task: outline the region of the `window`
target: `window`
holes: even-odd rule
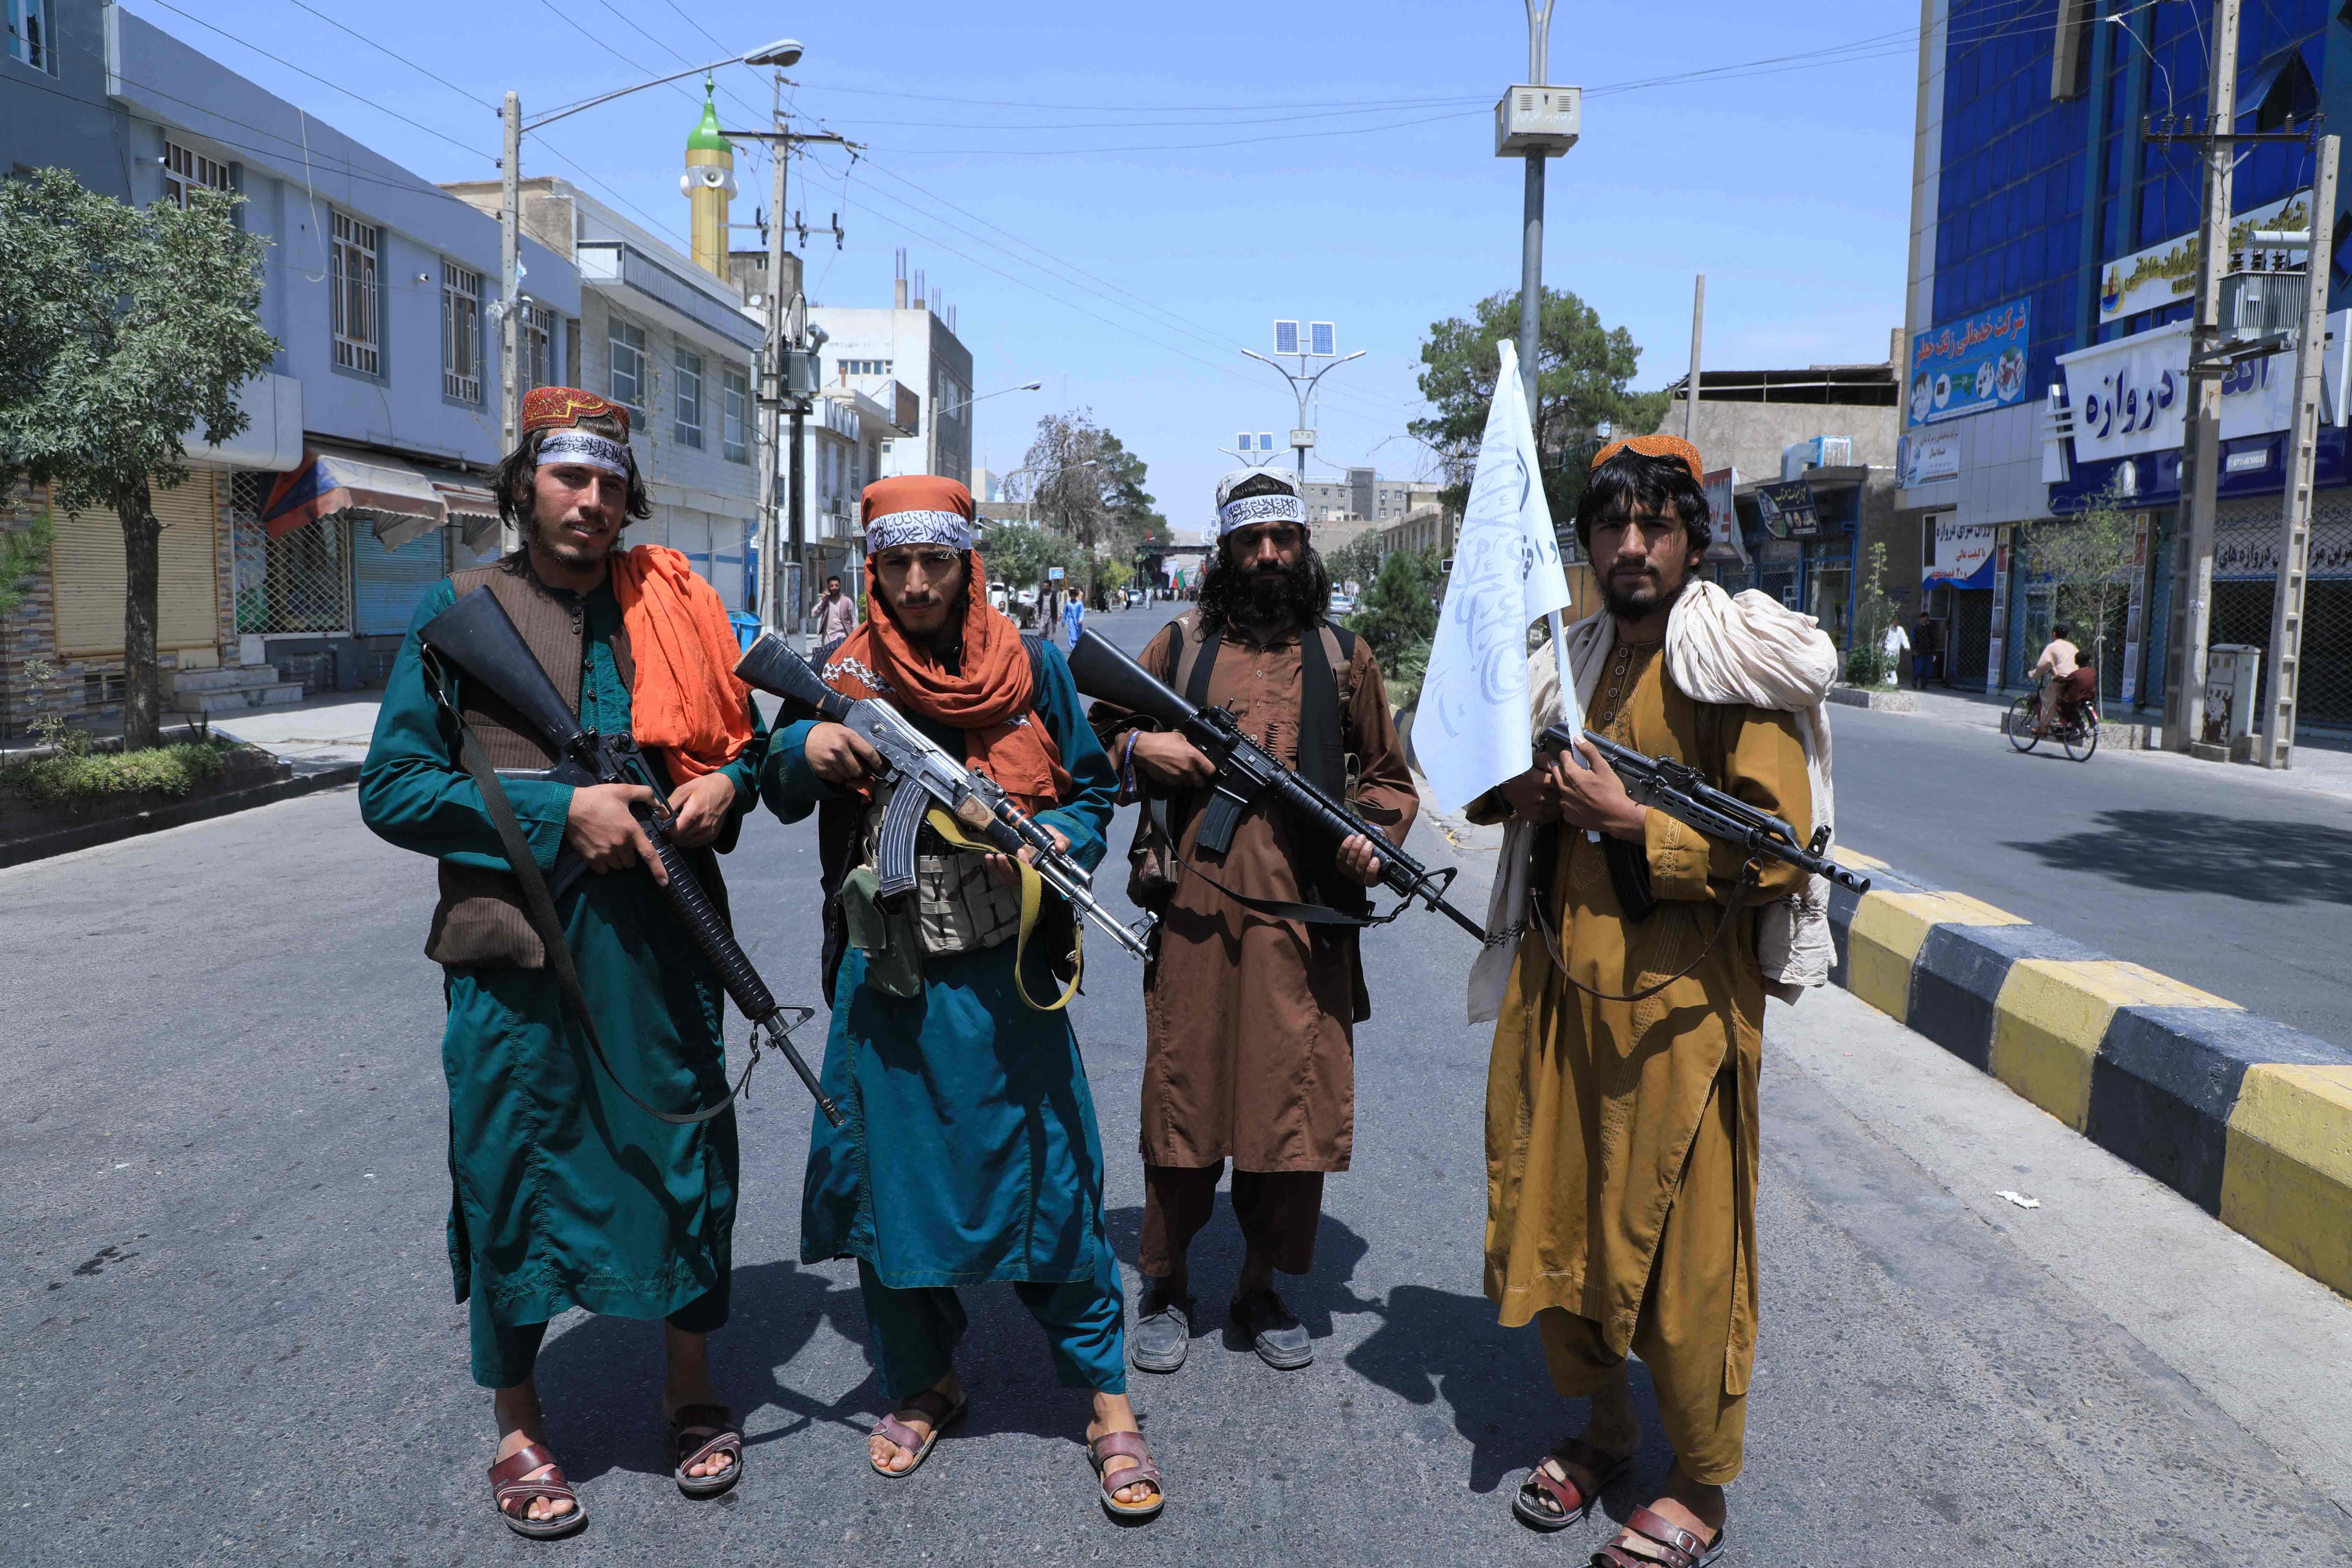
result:
[[[225,192],[234,189],[226,165],[176,143],[166,142],[164,159],[165,198],[184,210],[188,204],[187,191],[192,186],[201,186]]]
[[[845,375],[887,375],[892,373],[893,361],[887,360],[867,359],[845,359],[838,362]]]
[[[552,350],[552,312],[539,304],[525,302],[519,316],[520,333],[520,352],[521,389],[526,392],[540,386],[558,384]]]
[[[331,322],[336,365],[372,375],[381,374],[378,326],[378,229],[337,211],[332,216],[332,242],[331,249]]]
[[[748,425],[750,396],[748,379],[740,370],[722,369],[722,455],[727,461],[748,462]]]
[[[482,402],[481,275],[445,259],[442,263],[442,291],[445,368],[444,395],[471,403]]]
[[[49,19],[50,0],[6,0],[8,22],[8,45],[10,56],[22,63],[54,75],[58,71],[50,33]]]
[[[676,382],[674,402],[676,439],[682,445],[698,449],[704,447],[703,383],[703,361],[700,355],[678,347],[675,358]]]
[[[643,426],[646,384],[645,334],[643,330],[614,316],[609,327],[609,397],[629,409],[635,426]]]

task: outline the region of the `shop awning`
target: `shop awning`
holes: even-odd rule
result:
[[[388,549],[397,549],[436,529],[458,522],[469,544],[498,523],[496,502],[488,489],[451,473],[425,469],[385,457],[362,458],[338,452],[306,451],[302,464],[278,479],[264,504],[261,518],[266,532],[274,539],[320,519],[346,514],[370,524],[376,538]]]

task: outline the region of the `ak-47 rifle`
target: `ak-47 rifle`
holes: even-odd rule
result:
[[[1139,959],[1148,952],[1147,932],[1130,929],[1092,894],[1090,875],[992,779],[955,759],[881,699],[853,700],[828,686],[815,668],[778,635],[771,631],[758,637],[735,668],[739,678],[766,692],[792,700],[851,730],[879,753],[897,786],[883,815],[877,850],[878,895],[885,900],[912,892],[916,886],[915,853],[918,832],[932,805],[942,807],[961,827],[1008,857],[1033,849],[1032,864],[1041,881]]]
[[[1381,865],[1381,882],[1410,903],[1420,899],[1484,943],[1484,929],[1442,897],[1457,871],[1454,867],[1432,873],[1382,832],[1259,746],[1224,708],[1198,708],[1095,632],[1082,632],[1068,658],[1079,691],[1149,717],[1166,730],[1180,732],[1207,756],[1217,770],[1195,842],[1199,849],[1218,856],[1226,852],[1242,813],[1260,798],[1270,798],[1309,832],[1335,848],[1348,837],[1360,836],[1371,840]]]
[[[778,1004],[667,831],[671,820],[659,784],[630,735],[604,735],[581,725],[488,587],[474,589],[419,629],[428,664],[452,669],[491,697],[520,732],[548,755],[553,765],[543,771],[492,771],[472,731],[459,720],[464,762],[480,786],[553,968],[601,1065],[632,1100],[636,1099],[607,1064],[580,987],[552,902],[587,867],[566,844],[549,879],[541,878],[516,826],[499,779],[536,779],[584,786],[615,784],[653,789],[656,802],[630,807],[667,878],[662,889],[674,913],[715,970],[729,997],[791,1064],[832,1126],[844,1119],[791,1040],[790,1031],[814,1016],[813,1008]],[[757,1031],[742,1079],[721,1103],[695,1113],[667,1112],[637,1100],[640,1107],[665,1121],[687,1125],[711,1119],[740,1094],[761,1053]],[[456,714],[446,690],[436,689],[446,709]]]
[[[1653,758],[1585,729],[1581,737],[1610,762],[1633,800],[1674,817],[1706,836],[1740,846],[1749,857],[1779,860],[1822,877],[1856,894],[1868,892],[1871,881],[1825,858],[1832,830],[1825,825],[1815,831],[1809,844],[1799,842],[1790,824],[1706,784],[1696,769],[1672,758]],[[1547,727],[1537,742],[1540,752],[1556,754],[1569,750],[1575,732],[1562,723]]]

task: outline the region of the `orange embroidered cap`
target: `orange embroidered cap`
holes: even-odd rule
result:
[[[1591,461],[1591,468],[1597,469],[1608,459],[1627,449],[1652,458],[1675,458],[1683,462],[1696,481],[1703,486],[1706,482],[1703,460],[1697,447],[1680,437],[1662,433],[1611,441],[1598,451]]]
[[[543,429],[571,426],[585,416],[608,416],[619,421],[625,440],[630,430],[630,416],[627,408],[603,396],[577,388],[562,386],[540,386],[526,393],[521,405],[521,431],[526,436]]]

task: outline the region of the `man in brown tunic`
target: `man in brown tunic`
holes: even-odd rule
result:
[[[1129,1357],[1139,1369],[1171,1373],[1183,1363],[1195,1316],[1187,1267],[1189,1243],[1209,1219],[1225,1160],[1234,1162],[1232,1200],[1247,1247],[1230,1316],[1270,1366],[1301,1368],[1314,1359],[1307,1333],[1272,1287],[1274,1271],[1302,1275],[1310,1268],[1325,1173],[1347,1170],[1352,1141],[1352,1025],[1370,1015],[1353,930],[1269,917],[1228,897],[1360,909],[1380,869],[1377,843],[1351,837],[1334,853],[1265,801],[1244,812],[1222,858],[1196,847],[1212,763],[1181,735],[1154,733],[1148,720],[1098,701],[1091,718],[1120,771],[1123,799],[1150,798],[1176,837],[1172,860],[1147,815],[1138,837],[1136,898],[1162,915],[1144,979],[1148,1045],[1139,1131],[1147,1194],[1139,1266],[1147,1281]],[[1140,661],[1157,677],[1204,706],[1223,706],[1273,755],[1339,795],[1397,844],[1408,831],[1418,803],[1369,644],[1323,621],[1330,586],[1292,481],[1279,474],[1244,469],[1220,484],[1220,540],[1193,608],[1150,644]]]
[[[1744,857],[1632,800],[1605,760],[1586,747],[1587,769],[1564,761],[1532,769],[1485,796],[1470,815],[1559,824],[1536,837],[1531,918],[1501,1005],[1488,1080],[1486,1289],[1507,1327],[1535,1321],[1558,1393],[1592,1400],[1591,1423],[1539,1462],[1515,1499],[1515,1513],[1536,1529],[1557,1530],[1580,1518],[1626,1466],[1641,1437],[1624,1364],[1629,1351],[1644,1360],[1676,1458],[1661,1493],[1593,1561],[1629,1567],[1690,1568],[1720,1545],[1726,1515],[1723,1488],[1741,1469],[1746,1394],[1757,1334],[1755,1197],[1759,1154],[1757,1096],[1765,988],[1754,951],[1754,907],[1792,892],[1801,874],[1769,862],[1730,927],[1712,947]],[[1604,447],[1575,520],[1603,587],[1605,614],[1570,634],[1570,674],[1589,694],[1588,726],[1634,750],[1693,763],[1717,785],[1810,833],[1811,796],[1802,746],[1790,714],[1693,700],[1671,679],[1667,626],[1708,539],[1697,455],[1674,437],[1641,437],[1632,452]]]

